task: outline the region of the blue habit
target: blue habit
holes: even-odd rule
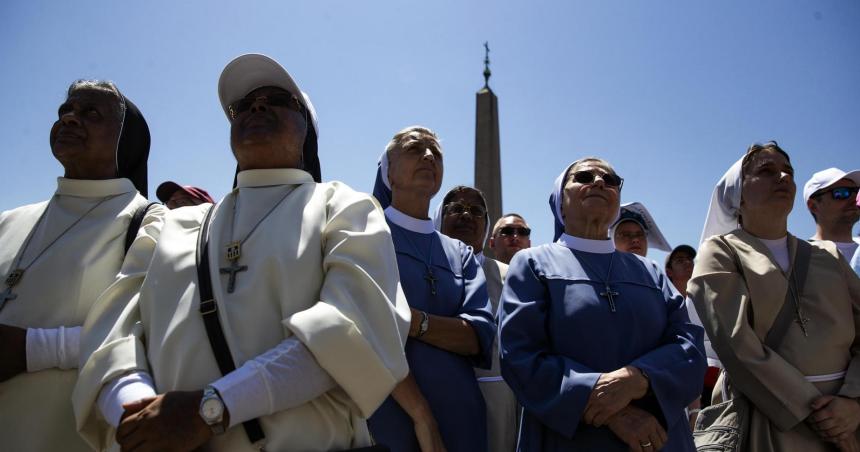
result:
[[[653,414],[667,432],[668,440],[662,451],[696,451],[683,409],[700,395],[706,368],[702,328],[690,323],[683,299],[671,286],[662,271],[644,258],[623,251],[603,254],[572,250],[557,243],[519,251],[511,261],[502,295],[499,331],[502,375],[524,407],[517,451],[627,451],[628,447],[607,427],[594,427],[580,422],[592,389],[601,374],[630,365],[640,368],[649,376],[651,390],[647,396],[631,403]],[[615,312],[611,311],[604,283],[612,257],[613,263],[608,280],[614,295]]]
[[[485,405],[472,367],[489,368],[496,326],[486,288],[485,277],[470,248],[458,241],[436,232],[429,234],[413,232],[389,221],[396,253],[402,287],[410,307],[436,315],[462,318],[473,327],[478,339],[481,351],[478,355],[467,357],[443,350],[411,337],[406,342],[405,351],[411,372],[432,410],[448,452],[486,452],[488,448]],[[390,447],[392,451],[401,452],[419,451],[412,420],[390,395],[367,423],[376,442]],[[431,293],[431,284],[426,280],[428,256],[432,251],[432,272],[435,279],[436,296]]]

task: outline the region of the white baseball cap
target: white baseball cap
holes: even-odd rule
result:
[[[314,130],[318,133],[317,117],[314,107],[306,93],[302,91],[287,71],[275,60],[265,55],[259,54],[244,54],[235,58],[226,65],[220,76],[218,84],[218,93],[220,102],[227,118],[230,119],[229,104],[245,96],[250,92],[258,88],[269,86],[281,88],[298,96],[300,102],[310,115]]]
[[[841,179],[847,179],[851,180],[860,186],[860,170],[854,170],[847,173],[837,168],[829,168],[815,173],[810,180],[805,183],[803,192],[805,201],[807,201],[818,191],[829,187]]]

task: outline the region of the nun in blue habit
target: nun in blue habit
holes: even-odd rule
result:
[[[384,209],[396,251],[401,284],[413,315],[405,350],[411,372],[367,422],[375,441],[397,452],[440,450],[443,445],[450,452],[484,452],[488,451],[485,405],[472,367],[490,368],[496,325],[487,292],[484,274],[470,247],[436,231],[428,214],[430,200],[440,189],[443,171],[441,147],[435,134],[427,128],[413,126],[397,132],[380,159],[374,194]]]
[[[524,408],[517,451],[695,451],[684,408],[700,395],[706,364],[703,348],[703,330],[689,321],[683,298],[671,287],[666,275],[638,255],[617,251],[607,232],[618,216],[622,181],[607,161],[587,157],[570,164],[558,178],[549,200],[556,222],[556,242],[520,251],[510,263],[501,302],[499,336],[502,374]]]

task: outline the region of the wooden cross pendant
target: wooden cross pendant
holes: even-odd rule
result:
[[[605,286],[605,291],[600,293],[600,296],[607,297],[611,312],[616,312],[616,307],[614,297],[620,295],[620,293],[612,290],[608,283]]]
[[[13,300],[17,298],[17,294],[13,293],[12,289],[21,279],[23,277],[24,271],[23,269],[15,269],[8,275],[5,281],[6,288],[0,295],[0,311],[7,301]]]
[[[1,311],[7,301],[16,299],[18,295],[12,292],[12,287],[7,285],[6,289],[0,295],[0,309]]]
[[[430,285],[431,289],[431,293],[432,295],[436,295],[436,283],[437,279],[434,276],[432,270],[428,268],[427,273],[424,277],[424,278]]]
[[[221,274],[229,274],[229,277],[227,291],[229,293],[233,293],[235,288],[235,280],[238,272],[246,271],[248,267],[244,265],[242,266],[238,265],[238,259],[230,260],[230,267],[224,268],[219,269]]]

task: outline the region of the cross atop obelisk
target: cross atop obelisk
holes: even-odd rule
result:
[[[502,204],[500,162],[500,148],[497,98],[488,84],[491,73],[489,66],[489,45],[485,42],[484,72],[485,86],[476,93],[475,176],[475,187],[482,191],[486,198],[490,223],[490,227],[500,218],[502,211]],[[492,257],[491,252],[485,243],[485,253]]]
[[[483,74],[485,79],[485,83],[484,88],[489,90],[488,82],[491,75],[491,72],[489,68],[490,61],[489,58],[489,54],[490,50],[487,42],[484,43],[485,51],[485,55],[484,64],[485,66]]]

